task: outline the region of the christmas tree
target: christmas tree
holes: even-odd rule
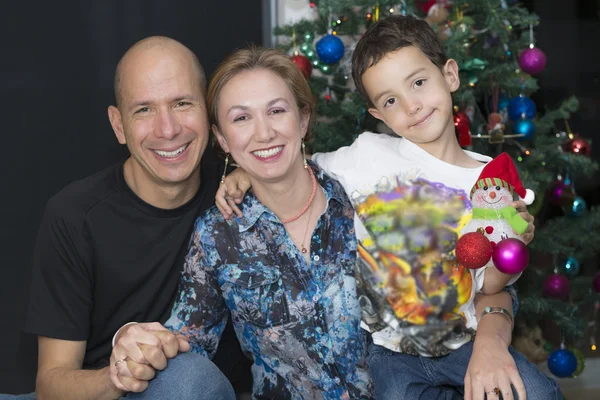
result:
[[[538,89],[536,76],[544,70],[547,61],[543,51],[535,46],[535,28],[540,22],[538,17],[513,0],[411,0],[401,1],[349,0],[316,0],[309,3],[315,18],[276,28],[274,33],[280,38],[280,44],[306,76],[317,99],[317,121],[311,146],[312,152],[331,151],[350,144],[363,131],[386,131],[366,110],[366,104],[354,88],[351,73],[351,54],[362,33],[373,23],[394,14],[411,15],[425,19],[444,43],[447,56],[456,60],[460,69],[461,87],[454,95],[456,133],[461,146],[493,157],[508,151],[517,166],[525,186],[536,191],[536,200],[528,209],[536,218],[535,240],[530,244],[531,263],[517,283],[521,305],[518,318],[531,324],[550,323],[561,336],[553,345],[572,349],[552,353],[548,364],[561,362],[568,367],[552,371],[559,376],[572,376],[582,372],[581,337],[589,335],[591,349],[595,351],[595,321],[600,304],[600,271],[583,271],[584,261],[598,252],[596,244],[600,242],[600,209],[586,206],[586,200],[576,194],[575,182],[578,177],[592,174],[599,166],[589,158],[591,142],[572,132],[568,122],[571,114],[577,111],[578,103],[575,98],[567,99],[555,109],[538,110],[529,96]],[[585,331],[589,324],[594,332]]]

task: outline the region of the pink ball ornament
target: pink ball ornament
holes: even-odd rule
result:
[[[568,298],[570,290],[570,282],[568,278],[562,274],[554,273],[546,278],[544,282],[543,288],[543,292],[544,296],[560,299],[566,300]]]
[[[596,293],[600,293],[600,272],[597,272],[594,277],[592,287],[593,285],[593,289]]]
[[[531,75],[536,75],[540,73],[545,69],[546,63],[546,57],[544,53],[538,48],[534,47],[535,48],[529,48],[523,51],[519,57],[519,64],[522,70],[527,73]]]
[[[511,275],[517,274],[523,271],[527,266],[529,262],[529,253],[526,245],[520,240],[513,238],[500,240],[494,248],[492,255],[492,260],[496,268],[501,272]]]

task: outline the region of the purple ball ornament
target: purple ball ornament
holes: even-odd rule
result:
[[[594,277],[592,285],[593,289],[596,293],[600,293],[600,272],[597,272]]]
[[[568,278],[562,274],[554,273],[546,278],[543,285],[543,292],[544,296],[565,300],[568,298],[570,290],[570,282]]]
[[[573,203],[576,197],[575,193],[571,185],[566,183],[562,180],[557,180],[555,182],[550,190],[549,198],[552,203],[557,206],[570,207]]]
[[[494,248],[492,255],[492,259],[495,266],[500,272],[511,275],[517,274],[523,271],[527,266],[529,262],[529,253],[526,245],[520,240],[513,238],[500,240]]]
[[[519,59],[519,65],[523,71],[531,75],[536,75],[542,72],[545,68],[547,60],[545,54],[538,48],[535,47],[526,49],[520,54]]]

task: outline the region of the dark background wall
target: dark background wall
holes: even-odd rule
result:
[[[0,10],[0,130],[1,155],[0,243],[0,394],[33,391],[37,350],[35,338],[22,333],[29,289],[32,248],[44,205],[48,198],[68,183],[97,171],[122,158],[126,153],[118,145],[108,121],[106,109],[113,102],[112,83],[114,69],[119,59],[133,43],[149,35],[166,35],[181,41],[197,54],[209,74],[231,50],[251,42],[261,44],[263,31],[262,4],[269,2],[241,0],[216,1],[202,0],[157,0],[45,1],[3,1]]]
[[[541,22],[536,31],[536,45],[544,51],[548,59],[546,68],[538,77],[539,90],[532,97],[539,111],[558,106],[562,100],[574,95],[578,98],[580,104],[579,111],[573,115],[569,123],[573,131],[593,142],[591,157],[600,163],[600,86],[600,0],[575,0],[571,1],[553,0],[523,0],[523,4],[540,17]],[[576,193],[584,198],[590,206],[600,204],[600,173],[596,173],[591,176],[581,176],[576,179]],[[588,274],[600,269],[600,260],[597,256],[594,260],[586,261],[582,267]],[[559,122],[556,130],[565,130],[564,124]]]

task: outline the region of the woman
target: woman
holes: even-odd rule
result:
[[[197,220],[182,278],[179,297],[167,326],[184,334],[190,341],[192,350],[213,357],[229,311],[242,348],[253,357],[253,395],[260,398],[371,398],[371,385],[365,362],[366,336],[360,325],[360,310],[357,303],[354,270],[356,255],[356,240],[353,229],[353,209],[338,183],[330,179],[303,158],[303,142],[309,134],[314,105],[310,88],[298,69],[283,53],[273,49],[252,48],[235,52],[218,67],[209,84],[207,102],[213,131],[223,150],[248,172],[253,188],[242,204],[246,217],[227,222],[215,207]]]

